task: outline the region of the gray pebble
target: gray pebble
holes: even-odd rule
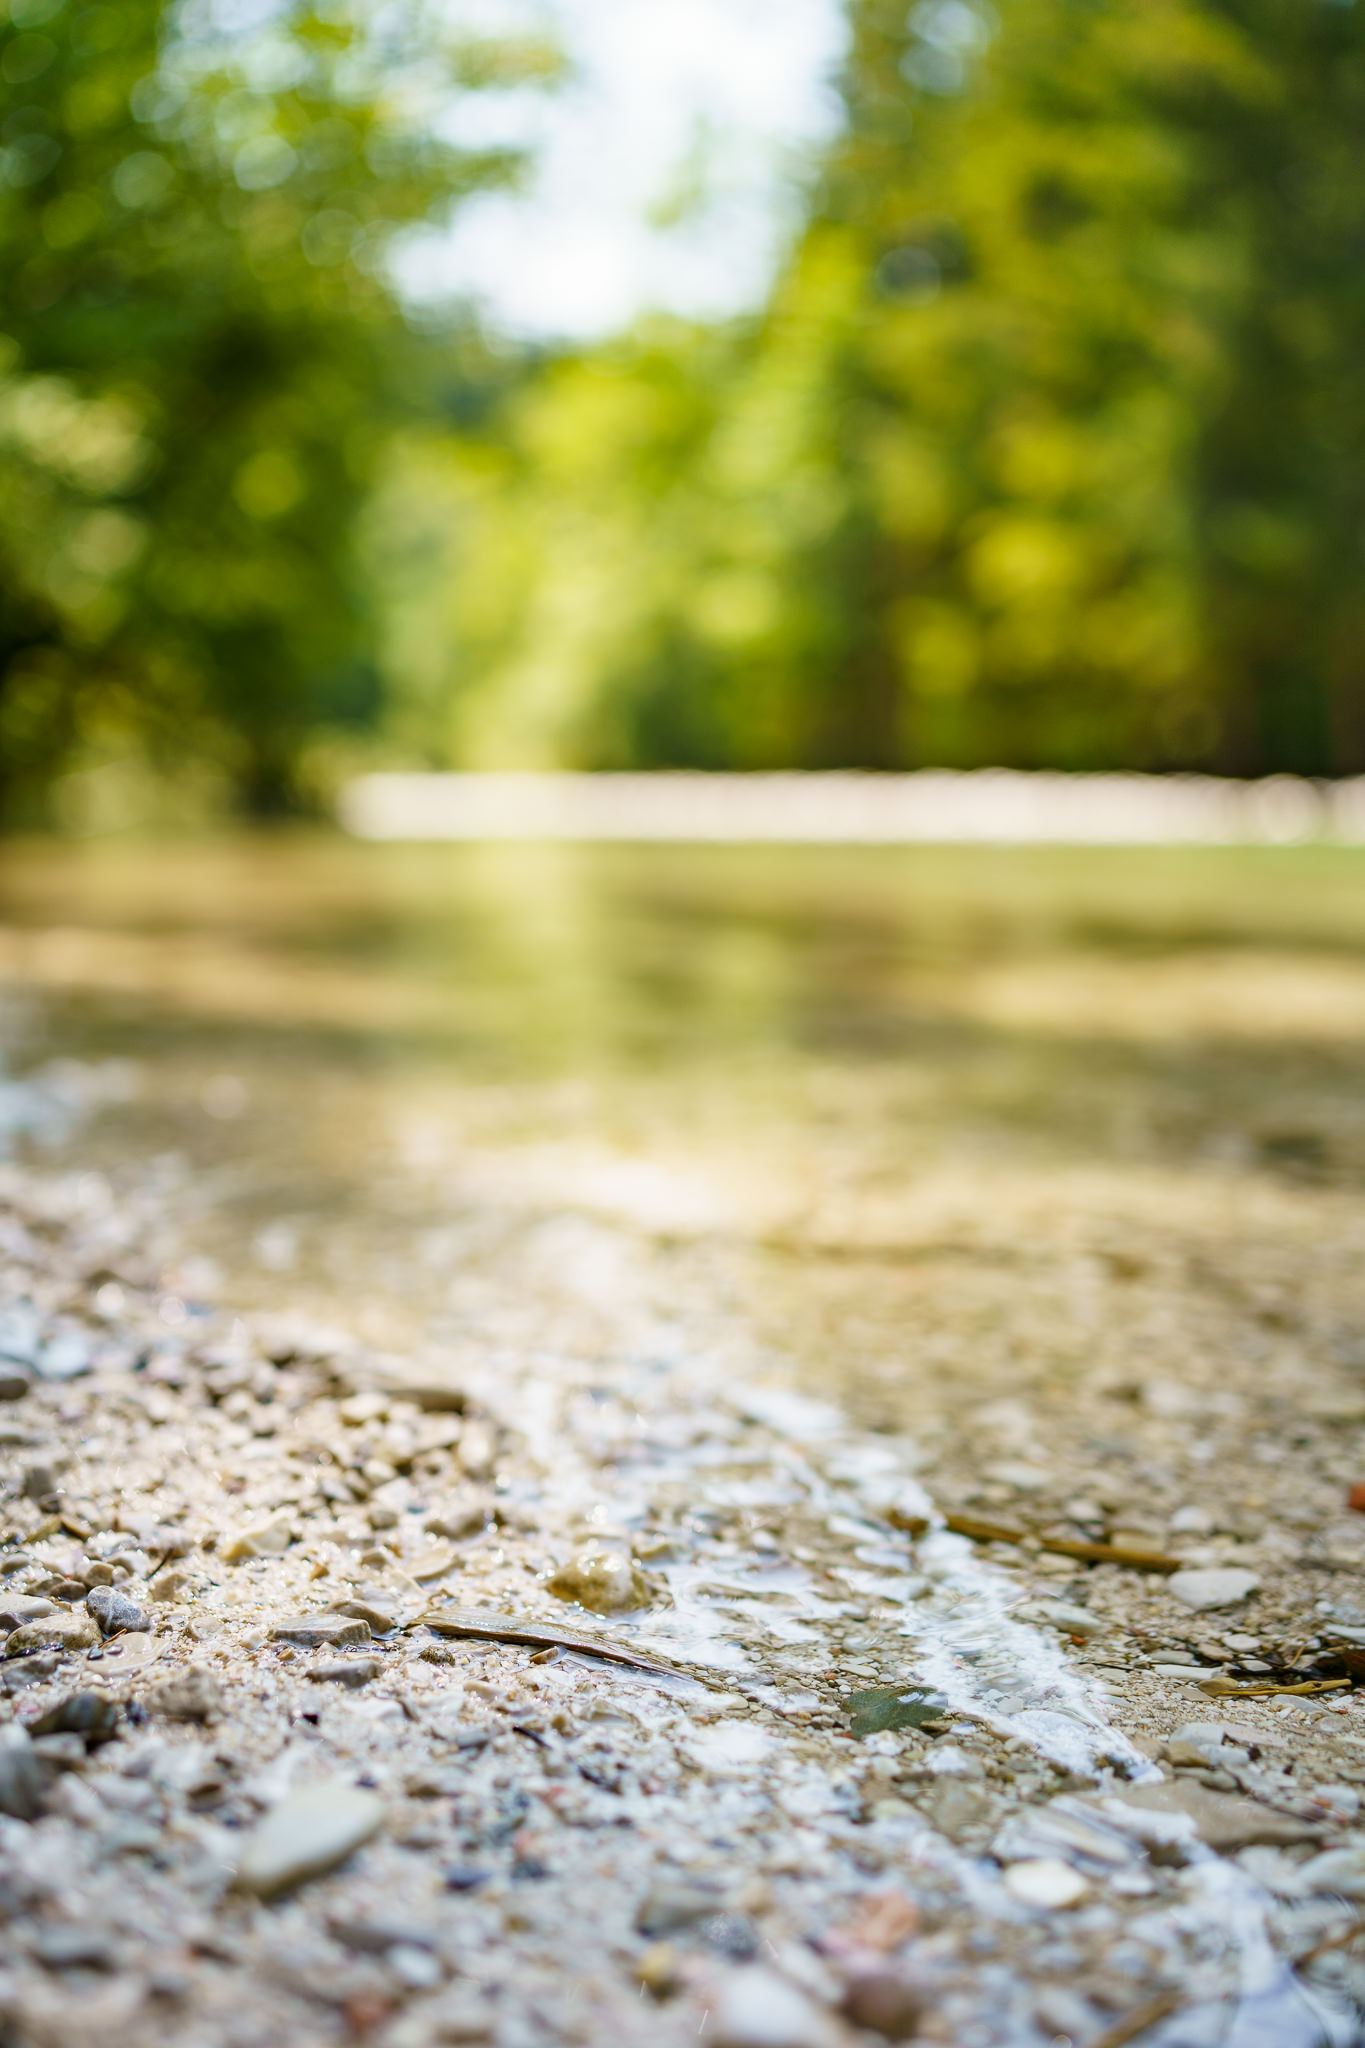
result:
[[[635,1924],[639,1932],[653,1938],[684,1928],[717,1914],[718,1900],[715,1890],[677,1883],[665,1883],[653,1887],[641,1902],[635,1917]]]
[[[95,1618],[105,1638],[126,1631],[150,1631],[153,1625],[152,1617],[125,1594],[111,1586],[95,1585],[86,1595],[86,1607]]]
[[[365,1644],[371,1640],[371,1631],[367,1622],[358,1618],[333,1615],[301,1616],[278,1624],[271,1631],[272,1640],[300,1647],[341,1649]]]
[[[18,1820],[31,1821],[40,1813],[46,1775],[26,1732],[15,1724],[0,1728],[0,1812]]]

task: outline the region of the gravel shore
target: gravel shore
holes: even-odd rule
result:
[[[1121,1504],[1098,1500],[1079,1440],[1010,1455],[1010,1416],[986,1418],[986,1513],[1024,1539],[987,1544],[947,1532],[905,1445],[777,1388],[746,1384],[703,1350],[601,1365],[535,1350],[480,1360],[385,1355],[303,1318],[236,1314],[177,1290],[157,1251],[153,1211],[89,1176],[46,1178],[10,1167],[0,1185],[0,1920],[0,2026],[12,2048],[165,2042],[201,2048],[368,2041],[390,2048],[453,2042],[798,2048],[912,2039],[975,2048],[1351,2044],[1364,2038],[1365,1948],[1349,1946],[1365,1896],[1365,1720],[1348,1683],[1365,1659],[1365,1554],[1344,1504],[1330,1532],[1236,1525],[1217,1488],[1125,1529]],[[1340,1497],[1340,1418],[1320,1417],[1324,1488]],[[1158,1554],[1164,1566],[1078,1559],[1049,1542]],[[1134,1425],[1150,1435],[1189,1429],[1157,1402]]]

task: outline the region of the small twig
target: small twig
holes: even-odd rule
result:
[[[1164,1993],[1115,2023],[1092,2041],[1088,2048],[1122,2048],[1175,2011],[1184,2001],[1179,1993]]]
[[[1294,1960],[1294,1969],[1302,1970],[1324,1955],[1346,1946],[1359,1935],[1365,1932],[1365,1916],[1360,1916],[1345,1929],[1323,1938]]]
[[[945,1516],[945,1526],[952,1533],[983,1542],[998,1542],[1020,1546],[1036,1545],[1041,1550],[1092,1563],[1110,1563],[1137,1570],[1165,1574],[1175,1573],[1183,1568],[1183,1560],[1155,1551],[1148,1551],[1121,1545],[1036,1536],[1029,1531],[971,1516],[953,1513]]]
[[[1317,1679],[1292,1684],[1243,1682],[1211,1675],[1207,1680],[1199,1681],[1199,1689],[1211,1697],[1226,1698],[1252,1698],[1274,1696],[1310,1696],[1350,1686],[1352,1682],[1349,1678]]]

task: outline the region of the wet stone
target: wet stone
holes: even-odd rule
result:
[[[290,1793],[259,1823],[247,1842],[236,1877],[239,1888],[266,1899],[284,1894],[336,1867],[373,1837],[384,1820],[384,1805],[377,1795],[336,1779]]]
[[[52,1601],[44,1597],[27,1597],[11,1592],[0,1594],[0,1629],[7,1635],[29,1622],[53,1615],[56,1611]]]
[[[120,1711],[116,1702],[102,1693],[83,1690],[68,1695],[54,1703],[33,1725],[33,1732],[39,1736],[72,1734],[80,1736],[92,1745],[111,1740],[118,1729]]]
[[[5,1643],[5,1655],[11,1658],[31,1652],[51,1649],[67,1653],[96,1647],[102,1639],[98,1625],[92,1615],[57,1612],[23,1624],[8,1634]]]
[[[1294,1818],[1246,1797],[1210,1790],[1185,1779],[1156,1785],[1125,1788],[1120,1797],[1121,1806],[1155,1814],[1188,1816],[1202,1842],[1220,1853],[1231,1853],[1253,1845],[1282,1846],[1321,1838],[1321,1826]]]
[[[621,1612],[644,1606],[650,1599],[650,1583],[630,1558],[606,1551],[584,1550],[557,1570],[546,1583],[556,1597],[602,1614]]]

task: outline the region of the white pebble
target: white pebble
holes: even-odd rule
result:
[[[1090,1888],[1086,1880],[1058,1858],[1036,1858],[1013,1864],[1005,1872],[1004,1882],[1011,1895],[1022,1904],[1041,1909],[1058,1910],[1076,1906],[1088,1893]]]
[[[1192,1610],[1202,1611],[1229,1607],[1240,1603],[1258,1590],[1260,1582],[1256,1574],[1238,1567],[1183,1570],[1174,1574],[1166,1583],[1173,1597]]]
[[[336,1779],[288,1794],[258,1825],[247,1842],[236,1882],[243,1889],[266,1898],[285,1892],[335,1867],[376,1833],[384,1817],[383,1804],[375,1795]]]
[[[708,2036],[712,2048],[828,2048],[830,2037],[825,2020],[801,1993],[774,1973],[759,1967],[747,1967],[732,1972],[721,1987]]]

